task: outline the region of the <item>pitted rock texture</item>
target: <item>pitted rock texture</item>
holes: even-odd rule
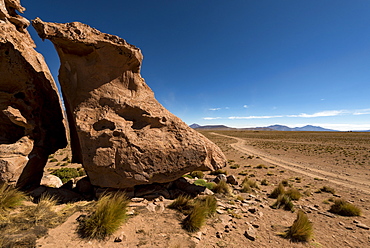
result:
[[[172,114],[156,101],[153,93],[140,74],[140,66],[143,58],[140,50],[119,37],[103,33],[84,24],[76,22],[63,24],[49,23],[36,19],[32,23],[41,38],[51,40],[58,52],[61,62],[59,77],[70,125],[71,139],[74,162],[82,162],[93,185],[104,187],[122,188],[157,182],[161,183],[171,181],[181,177],[184,173],[195,170],[213,170],[223,167],[226,163],[226,158],[217,146],[200,134],[190,128],[177,117]]]
[[[21,13],[25,10],[20,4],[19,0],[0,0],[0,183],[16,184],[20,187],[27,187],[39,184],[43,174],[43,170],[49,154],[54,153],[57,149],[65,147],[67,143],[63,114],[56,85],[42,56],[34,50],[35,45],[26,29],[29,24],[28,20],[18,15],[16,11]]]

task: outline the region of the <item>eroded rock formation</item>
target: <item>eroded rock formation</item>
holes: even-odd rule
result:
[[[194,170],[212,170],[220,168],[225,165],[226,161],[225,157],[219,148],[207,139],[189,127],[157,102],[151,90],[140,75],[140,68],[143,57],[140,50],[119,37],[103,33],[84,24],[76,22],[63,24],[49,23],[36,19],[32,23],[41,38],[51,40],[58,52],[61,62],[59,80],[61,85],[70,127],[73,158],[74,162],[82,162],[93,185],[104,187],[123,188],[141,184],[146,184],[156,182],[168,182],[178,178],[185,173]]]
[[[34,43],[26,29],[29,24],[28,20],[18,15],[16,11],[21,13],[25,10],[20,4],[19,0],[0,0],[0,183],[4,182],[22,187],[30,186],[39,184],[43,174],[43,170],[49,154],[54,153],[57,149],[65,147],[67,143],[63,115],[56,86],[42,55],[36,52]]]

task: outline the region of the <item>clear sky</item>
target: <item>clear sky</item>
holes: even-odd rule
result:
[[[107,1],[79,0],[48,1],[44,0],[21,0],[22,5],[28,10],[22,15],[29,19],[39,17],[44,21],[59,22],[81,21],[106,33],[117,35],[141,49],[144,56],[142,75],[155,94],[158,101],[188,124],[197,123],[203,125],[222,124],[234,127],[252,127],[280,124],[292,127],[310,124],[338,130],[370,130],[370,0],[364,0],[204,0],[139,0],[133,1],[111,0]],[[49,40],[42,43],[31,26],[30,32],[37,44],[37,50],[43,54],[55,78],[58,74],[59,60]]]

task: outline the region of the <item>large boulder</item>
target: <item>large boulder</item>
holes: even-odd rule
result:
[[[25,10],[20,4],[19,0],[0,0],[0,183],[16,184],[20,187],[26,187],[39,184],[43,174],[43,170],[49,154],[54,153],[57,149],[65,147],[67,143],[63,114],[57,88],[42,55],[36,52],[34,43],[26,29],[29,24],[28,20],[18,15],[17,11],[21,13]]]
[[[59,77],[70,126],[73,160],[83,164],[93,185],[104,187],[123,188],[143,184],[168,182],[176,179],[187,172],[195,170],[213,170],[223,167],[226,163],[225,157],[219,148],[203,136],[190,128],[177,117],[172,114],[156,101],[154,94],[140,75],[140,68],[143,57],[139,48],[129,44],[123,39],[113,35],[103,33],[82,23],[77,22],[62,24],[43,22],[38,18],[33,21],[33,25],[42,39],[49,39],[55,46],[60,58],[61,64],[59,72]]]

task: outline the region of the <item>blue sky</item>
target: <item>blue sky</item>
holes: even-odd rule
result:
[[[144,56],[142,75],[155,94],[158,101],[188,124],[197,123],[202,125],[223,124],[234,127],[252,127],[279,124],[291,126],[317,125],[338,130],[370,130],[370,0],[318,0],[314,1],[294,0],[169,0],[105,1],[86,0],[70,1],[23,0],[22,4],[27,10],[23,15],[30,20],[39,17],[44,21],[59,22],[81,21],[106,33],[117,35],[141,49]],[[37,50],[43,54],[55,78],[58,74],[59,60],[54,49],[49,41],[42,42],[30,26],[30,32],[37,44]]]

